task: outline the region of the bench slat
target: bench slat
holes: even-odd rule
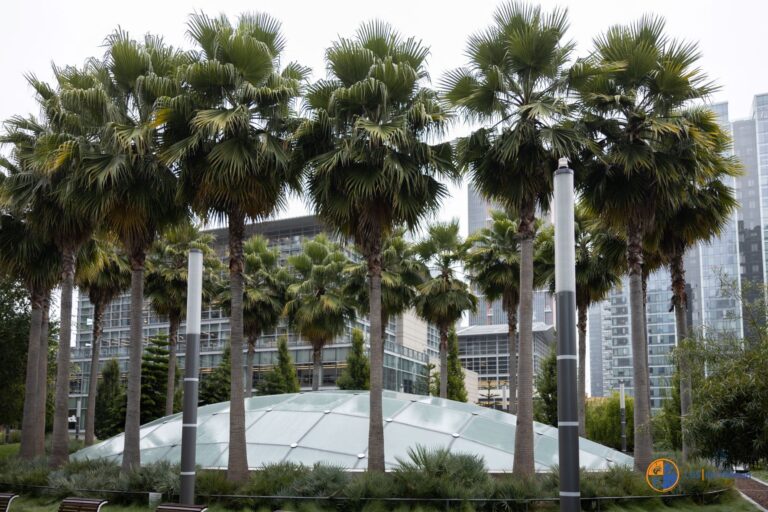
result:
[[[206,512],[208,509],[208,507],[203,505],[187,505],[171,503],[166,503],[158,506],[155,512]]]
[[[10,506],[14,499],[18,497],[18,495],[11,493],[0,493],[0,512],[7,512],[10,510]]]
[[[107,500],[88,498],[83,498],[71,497],[63,500],[59,507],[58,512],[99,512],[104,505],[108,503]]]

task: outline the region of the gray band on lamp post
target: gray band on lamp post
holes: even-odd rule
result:
[[[577,361],[576,313],[574,201],[573,171],[568,167],[566,158],[561,158],[554,176],[555,275],[557,344],[558,410],[559,473],[560,479],[560,511],[575,512],[580,510],[579,453],[577,390]]]
[[[186,330],[186,345],[184,383],[181,460],[181,479],[180,504],[194,504],[195,495],[197,423],[197,411],[199,376],[199,351],[201,324],[201,314],[203,253],[197,249],[191,249],[189,255]]]

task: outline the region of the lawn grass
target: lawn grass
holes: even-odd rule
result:
[[[768,482],[768,470],[764,469],[760,469],[762,470],[752,470],[751,473],[753,476],[765,482]]]
[[[19,449],[20,444],[16,443],[10,444],[4,444],[0,445],[0,459],[4,459],[16,455]]]

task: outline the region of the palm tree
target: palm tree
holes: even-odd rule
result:
[[[483,228],[472,235],[468,241],[472,246],[466,257],[466,264],[472,282],[476,284],[488,301],[502,300],[502,305],[507,314],[509,332],[508,336],[509,350],[509,413],[516,414],[517,410],[517,318],[520,294],[519,289],[520,265],[519,255],[518,228],[517,223],[505,213],[500,211],[491,212],[492,223],[490,227]]]
[[[213,237],[209,234],[202,234],[189,220],[173,226],[165,230],[161,237],[152,244],[147,256],[145,282],[145,293],[153,310],[159,315],[165,316],[169,319],[168,342],[169,355],[167,372],[165,415],[173,414],[177,366],[177,356],[176,351],[179,327],[186,313],[188,258],[189,250],[194,248],[203,251],[203,295],[206,300],[211,300],[215,292],[214,287],[222,266],[212,247]]]
[[[674,211],[662,213],[654,231],[650,236],[669,267],[673,295],[672,302],[675,314],[677,339],[680,350],[679,358],[681,416],[684,422],[690,412],[692,397],[690,363],[684,347],[688,332],[686,317],[687,300],[684,261],[685,252],[698,243],[709,241],[720,233],[731,220],[731,216],[737,205],[733,188],[722,181],[738,174],[739,166],[732,157],[727,156],[730,145],[729,137],[718,124],[715,114],[706,109],[696,108],[685,112],[701,135],[709,138],[709,144],[682,144],[679,162],[684,166],[706,166],[708,177],[700,183],[692,182],[687,185],[682,202]],[[683,424],[682,441],[682,459],[687,462],[692,451],[691,442]]]
[[[381,315],[382,341],[385,337],[386,327],[391,317],[400,315],[413,306],[416,297],[418,292],[417,288],[428,278],[429,272],[425,265],[416,255],[411,244],[405,238],[405,233],[403,229],[396,229],[384,240],[381,256],[382,267],[381,284]],[[364,316],[369,315],[370,297],[368,279],[368,270],[366,261],[351,263],[345,270],[347,292],[355,298],[355,306],[359,315]]]
[[[697,66],[699,55],[696,45],[671,39],[664,34],[665,22],[660,18],[647,16],[628,26],[614,26],[595,39],[592,55],[574,69],[573,83],[584,106],[584,124],[590,129],[589,136],[595,142],[590,145],[602,164],[595,169],[590,166],[583,173],[582,192],[588,206],[607,225],[626,234],[633,361],[635,468],[643,472],[651,461],[653,445],[650,418],[650,397],[642,279],[644,239],[658,221],[656,211],[672,210],[682,197],[685,182],[697,179],[706,169],[685,169],[679,165],[679,152],[675,149],[683,141],[701,143],[695,130],[689,130],[690,122],[681,110],[691,102],[706,97],[713,89]]]
[[[325,345],[331,342],[345,331],[347,324],[355,317],[353,304],[344,287],[344,269],[348,264],[348,259],[338,246],[321,234],[303,244],[303,253],[289,257],[289,263],[292,270],[296,275],[296,282],[288,286],[288,300],[285,305],[284,311],[290,322],[295,327],[302,337],[312,345],[313,353],[313,369],[312,390],[317,392],[322,382],[322,351]]]
[[[427,238],[415,245],[415,251],[430,270],[432,277],[418,287],[419,293],[415,302],[416,311],[424,320],[435,325],[438,329],[440,336],[440,398],[447,398],[448,386],[448,350],[449,332],[461,318],[465,311],[476,309],[477,299],[471,292],[466,283],[457,276],[458,267],[463,262],[468,246],[460,237],[458,220],[447,223],[436,223],[429,226]]]
[[[575,45],[563,40],[567,27],[567,11],[558,9],[545,13],[538,7],[515,2],[502,4],[495,12],[493,26],[470,37],[467,48],[469,65],[446,74],[443,85],[446,100],[468,119],[493,123],[458,141],[457,150],[462,167],[468,169],[475,188],[488,199],[508,210],[517,217],[520,249],[520,286],[518,372],[518,404],[515,443],[514,472],[519,475],[534,475],[533,441],[533,247],[536,211],[547,209],[552,191],[552,174],[557,165],[557,158],[573,153],[574,130],[556,123],[571,110],[564,93],[568,85],[568,75],[564,68]]]
[[[108,240],[96,240],[91,244],[94,246],[86,260],[79,264],[76,276],[76,284],[81,292],[86,293],[93,308],[91,352],[91,369],[89,379],[84,439],[86,447],[92,445],[95,440],[95,414],[98,379],[99,357],[101,341],[103,315],[106,308],[113,300],[129,288],[131,277],[130,267],[126,258],[115,244]]]
[[[46,300],[51,290],[59,281],[61,274],[61,261],[60,254],[51,240],[40,237],[37,231],[32,229],[22,220],[5,212],[0,217],[0,272],[17,277],[23,281],[30,296],[31,310],[31,318],[25,378],[25,393],[22,417],[22,430],[19,457],[29,460],[44,456],[45,422],[39,411],[44,411],[47,394],[47,376],[45,372],[40,373],[40,360],[45,359],[47,364],[47,332],[44,345],[42,341],[41,324]],[[3,158],[2,163],[6,168],[12,164]],[[4,184],[4,176],[0,175],[0,191]]]
[[[576,298],[578,338],[579,347],[578,354],[578,403],[579,435],[585,438],[586,368],[587,326],[588,310],[593,303],[603,300],[612,288],[620,284],[623,271],[623,259],[620,253],[601,250],[608,243],[620,243],[613,234],[602,226],[583,208],[577,206],[575,214]],[[555,253],[554,226],[548,226],[539,235],[537,241],[536,262],[542,281],[546,282],[553,293],[555,288]]]
[[[267,239],[260,235],[254,235],[243,244],[244,264],[243,329],[247,341],[246,366],[247,370],[245,388],[246,397],[253,396],[253,360],[258,337],[276,327],[280,321],[286,301],[287,288],[291,278],[287,270],[279,265],[279,251],[269,248]],[[231,310],[231,301],[230,288],[226,287],[219,291],[218,301],[229,315]]]
[[[384,472],[384,447],[382,397],[383,375],[383,342],[381,334],[382,284],[382,250],[385,239],[400,225],[412,230],[429,213],[435,210],[448,190],[439,178],[458,179],[458,174],[453,163],[451,146],[447,143],[429,144],[428,137],[442,133],[447,117],[435,93],[424,86],[427,78],[426,60],[429,50],[414,38],[404,38],[385,22],[373,21],[362,25],[352,38],[343,38],[333,43],[325,55],[330,77],[309,87],[306,103],[311,115],[297,130],[298,156],[309,171],[308,188],[311,200],[319,216],[343,236],[354,240],[366,261],[370,288],[369,305],[371,333],[371,361],[368,470]]]
[[[210,18],[202,14],[193,14],[188,23],[188,34],[198,45],[199,59],[180,70],[181,94],[169,95],[160,102],[156,122],[163,123],[166,161],[179,163],[182,192],[196,213],[204,217],[214,216],[227,219],[229,234],[229,261],[231,296],[231,360],[230,440],[228,478],[242,483],[248,476],[245,436],[245,414],[243,398],[243,248],[245,219],[265,219],[284,205],[288,188],[298,188],[300,176],[290,164],[290,145],[287,139],[293,118],[292,101],[299,95],[308,70],[292,62],[279,70],[280,59],[285,43],[279,22],[266,14],[242,14],[236,26],[232,26],[226,17]]]

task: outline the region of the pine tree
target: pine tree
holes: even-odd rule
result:
[[[125,392],[120,380],[120,368],[117,359],[111,359],[104,364],[101,380],[98,385],[95,415],[95,434],[100,439],[105,439],[120,433],[124,424]]]
[[[289,352],[286,339],[283,335],[278,341],[278,362],[265,376],[258,389],[258,394],[263,395],[268,395],[299,392],[300,388],[297,373]]]
[[[151,337],[142,357],[141,405],[141,425],[164,416],[167,384],[168,362],[170,353],[168,339],[165,335]]]
[[[447,397],[451,400],[463,402],[467,402],[467,393],[464,382],[465,375],[459,359],[459,353],[458,338],[455,329],[451,329],[449,333],[448,340],[448,390]]]
[[[362,331],[359,329],[352,330],[352,347],[347,357],[347,366],[343,371],[337,382],[339,388],[345,390],[369,390],[369,385],[370,371],[368,358],[364,352],[364,340]]]
[[[231,384],[231,355],[229,346],[227,346],[222,355],[222,359],[220,365],[213,370],[210,374],[202,379],[199,395],[199,404],[202,405],[217,403],[229,400]]]
[[[557,427],[557,362],[556,351],[552,350],[548,356],[542,360],[540,370],[535,379],[535,386],[538,395],[538,399],[535,403],[534,417],[535,421],[548,424]]]

